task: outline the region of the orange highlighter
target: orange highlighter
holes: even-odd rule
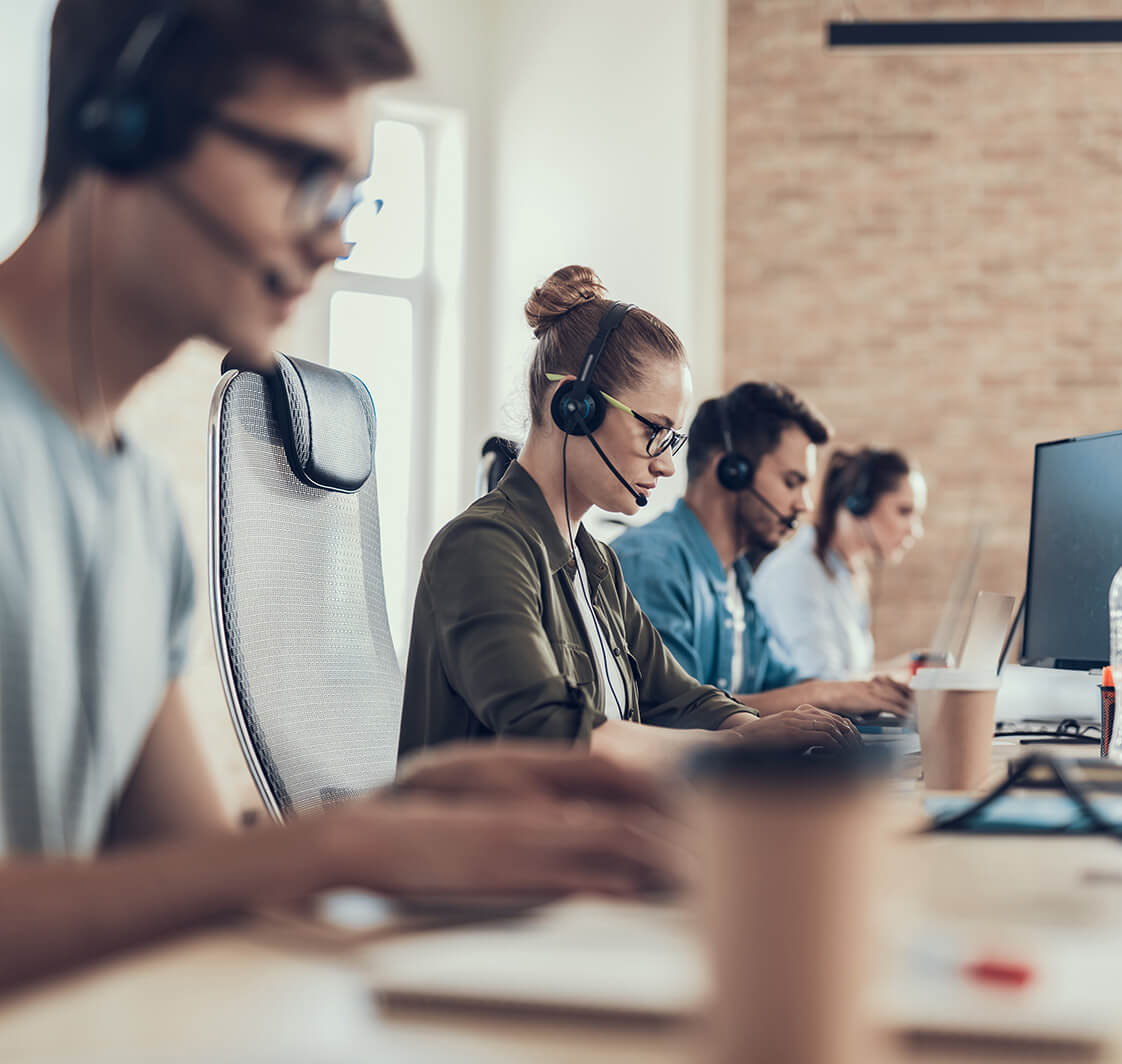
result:
[[[1101,688],[1101,724],[1100,757],[1106,758],[1109,753],[1115,715],[1115,689],[1112,668],[1108,665],[1103,668]]]

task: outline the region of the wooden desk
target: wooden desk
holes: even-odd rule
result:
[[[311,1062],[388,1061],[406,1063],[451,1060],[465,1064],[528,1061],[543,1064],[681,1064],[696,1059],[694,1034],[687,1024],[552,1020],[498,1013],[471,1013],[449,1009],[380,1009],[371,996],[358,948],[302,944],[268,926],[247,923],[224,926],[133,954],[5,999],[0,1005],[0,1061],[152,1061]],[[919,838],[904,845],[912,875],[942,904],[985,912],[995,904],[1016,906],[1031,893],[1035,905],[1043,894],[1072,909],[1072,919],[1098,919],[1097,905],[1122,914],[1122,845],[1091,837],[1063,839],[987,838],[948,835]],[[1089,1057],[1031,1049],[1001,1053],[992,1046],[915,1043],[893,1040],[886,1044],[884,1061],[968,1064],[1008,1060],[1031,1064],[1075,1060],[1122,1061],[1120,1049]],[[996,748],[995,762],[1009,751]]]

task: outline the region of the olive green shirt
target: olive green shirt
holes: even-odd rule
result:
[[[400,754],[448,741],[511,735],[587,743],[591,730],[602,723],[600,679],[578,610],[575,561],[539,488],[522,466],[514,461],[495,490],[479,500],[439,532],[425,557],[416,599],[406,676]],[[591,603],[609,645],[607,650],[623,664],[627,719],[668,727],[714,729],[733,714],[748,711],[723,692],[692,679],[676,662],[626,586],[615,553],[579,527],[575,540],[588,573]]]

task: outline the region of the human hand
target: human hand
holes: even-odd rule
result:
[[[859,749],[863,744],[860,736],[852,722],[831,712],[808,705],[803,705],[793,710],[785,710],[738,724],[732,731],[744,742],[762,746],[803,749],[819,746],[831,751]]]
[[[817,705],[837,713],[858,714],[885,712],[901,717],[907,717],[911,711],[911,691],[906,685],[882,674],[869,680],[836,682],[815,682],[812,686],[812,697]]]
[[[633,765],[626,766],[612,759],[551,744],[521,740],[504,740],[491,743],[457,744],[421,752],[407,760],[400,769],[394,791],[408,793],[419,792],[447,797],[468,796],[523,799],[587,800],[649,808],[665,812],[668,806],[656,775]]]
[[[336,806],[322,816],[329,835],[334,880],[337,884],[359,885],[397,896],[526,894],[547,895],[574,892],[626,895],[677,879],[683,858],[664,817],[633,805],[538,797],[511,801],[509,796],[438,796],[417,791],[385,795]]]

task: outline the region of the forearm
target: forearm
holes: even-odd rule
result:
[[[819,685],[813,680],[786,687],[748,694],[737,694],[733,696],[738,702],[755,710],[762,716],[793,709],[805,704],[817,705],[821,708],[828,708],[816,700]]]
[[[245,835],[221,834],[191,842],[162,845],[86,861],[18,859],[0,865],[0,988],[6,989],[214,919],[233,915],[263,903],[296,899],[326,885],[330,877],[329,862],[314,830],[269,826]]]
[[[726,737],[704,729],[668,728],[616,720],[610,720],[593,729],[591,736],[591,748],[593,753],[609,758],[619,764],[657,769],[670,766],[682,758],[689,750],[708,744],[727,741]],[[737,713],[728,719],[743,719],[748,715]]]

